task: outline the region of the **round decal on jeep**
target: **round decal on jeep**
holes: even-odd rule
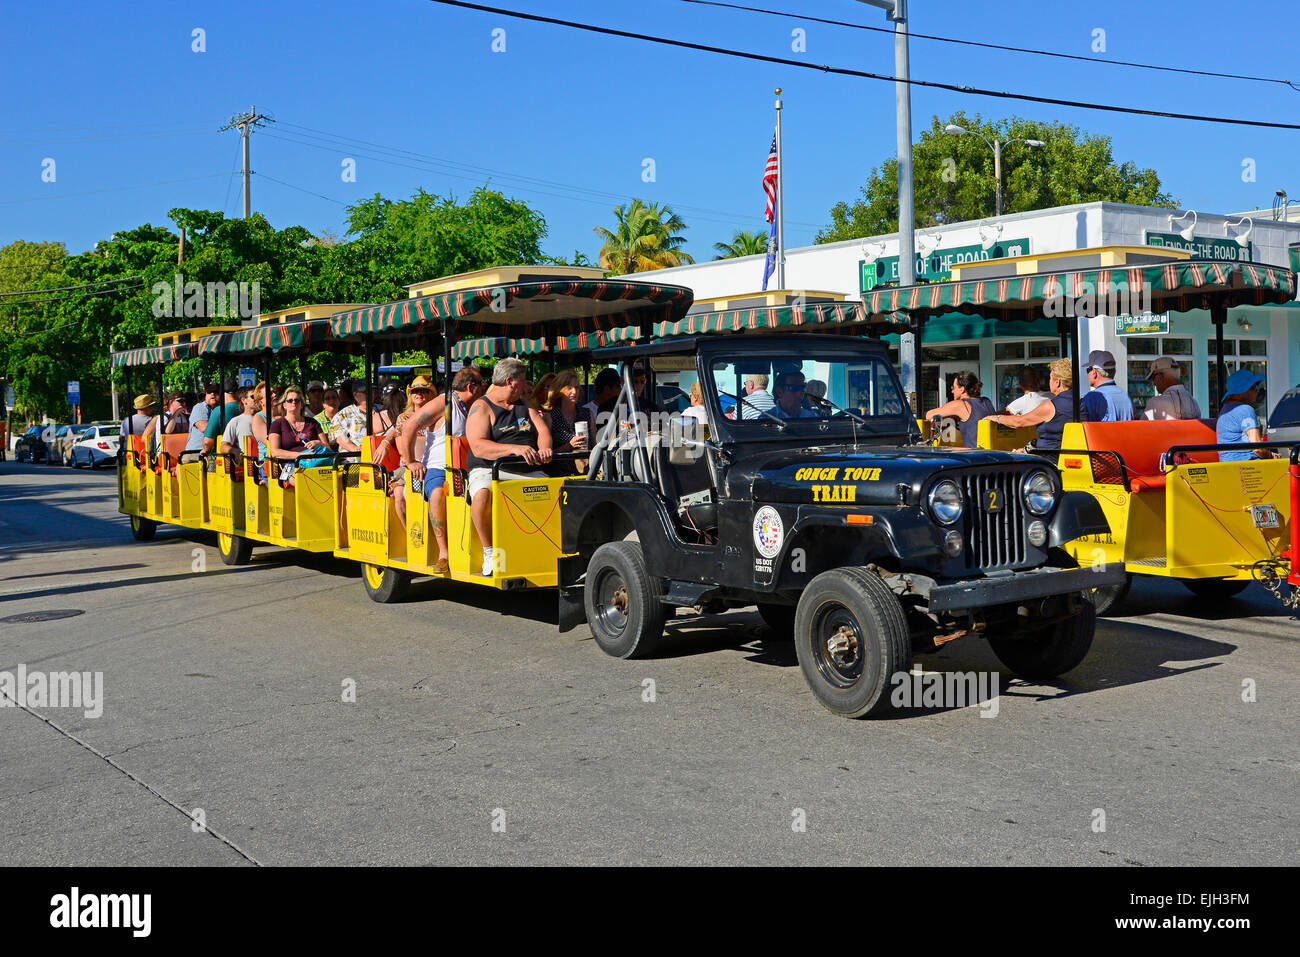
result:
[[[755,544],[758,554],[765,558],[773,558],[779,553],[784,533],[782,521],[778,512],[770,506],[763,506],[756,512],[753,527],[753,532]]]

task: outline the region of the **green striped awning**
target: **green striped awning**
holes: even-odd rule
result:
[[[425,323],[441,323],[444,318],[452,320],[458,337],[490,337],[507,330],[524,338],[565,335],[674,319],[683,314],[693,301],[693,293],[687,288],[611,279],[595,281],[562,281],[507,284],[442,293],[349,310],[331,318],[335,338],[389,333]]]
[[[533,355],[552,351],[557,354],[580,352],[612,345],[641,338],[641,326],[625,326],[612,329],[578,333],[546,339],[531,339],[511,337],[494,337],[475,339],[463,339],[453,344],[450,357],[459,360],[478,358],[499,358],[512,355]]]
[[[1094,314],[1108,314],[1109,298],[1125,291],[1129,299],[1139,299],[1149,293],[1151,310],[1181,312],[1205,306],[1207,297],[1229,295],[1231,305],[1257,305],[1286,302],[1296,296],[1296,274],[1287,268],[1255,263],[1200,260],[1185,260],[1137,267],[1113,267],[995,279],[949,282],[898,288],[877,289],[865,295],[864,301],[870,316],[884,318],[900,313],[953,311],[979,314],[1005,320],[1029,320],[1067,314],[1049,309],[1051,301],[1095,296]]]
[[[110,353],[110,368],[135,367],[153,365],[189,358],[197,354],[197,342],[174,344],[141,348]]]
[[[303,348],[322,344],[330,338],[330,319],[320,319],[303,322],[275,324],[210,335],[199,340],[199,355],[255,353],[267,350],[278,351],[285,349]]]
[[[850,325],[882,325],[882,332],[890,331],[892,324],[887,318],[869,316],[862,302],[834,302],[798,305],[770,306],[694,314],[671,322],[663,322],[654,326],[654,334],[656,338],[707,333],[785,329],[827,330]]]

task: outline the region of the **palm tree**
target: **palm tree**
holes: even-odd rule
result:
[[[617,275],[694,263],[694,258],[682,250],[685,240],[681,233],[688,227],[667,205],[649,204],[635,197],[626,209],[622,204],[613,210],[618,223],[613,231],[599,226],[594,229],[603,242],[598,261],[600,266]]]
[[[730,242],[718,242],[714,244],[714,249],[719,253],[715,260],[766,254],[770,235],[762,231],[754,231],[738,230]]]

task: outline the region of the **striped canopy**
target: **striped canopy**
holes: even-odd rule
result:
[[[1113,267],[995,279],[949,282],[900,288],[877,289],[864,295],[866,308],[872,318],[903,318],[900,314],[946,312],[976,313],[1002,320],[1032,320],[1061,314],[1047,310],[1049,302],[1058,299],[1095,296],[1096,313],[1107,314],[1109,297],[1127,290],[1129,300],[1139,300],[1138,290],[1149,290],[1151,311],[1185,311],[1206,306],[1207,297],[1228,295],[1230,305],[1256,305],[1287,302],[1296,296],[1296,274],[1287,268],[1246,262],[1185,260],[1138,267]]]
[[[682,315],[693,301],[693,293],[687,288],[613,279],[596,281],[567,281],[516,283],[447,292],[355,309],[336,314],[331,321],[335,338],[391,333],[427,323],[441,323],[444,318],[452,320],[458,337],[491,337],[506,331],[528,338],[567,335],[673,319]]]
[[[558,354],[580,352],[612,345],[619,342],[636,340],[641,337],[641,326],[626,326],[607,330],[599,330],[555,337],[534,339],[507,337],[494,337],[475,339],[462,339],[454,343],[451,350],[451,359],[462,360],[477,358],[499,358],[511,355],[530,355],[551,352]]]
[[[153,365],[190,358],[197,354],[197,342],[184,343],[140,348],[110,353],[110,368],[136,367]]]
[[[257,353],[267,350],[276,351],[325,345],[330,339],[330,319],[322,319],[293,323],[273,324],[210,335],[199,340],[198,355],[228,355]]]
[[[768,306],[690,315],[674,321],[657,323],[653,328],[654,336],[660,338],[718,332],[753,331],[783,329],[790,331],[802,328],[808,330],[824,330],[851,325],[880,327],[879,332],[892,331],[892,325],[888,317],[870,316],[861,302],[833,302],[802,305]]]

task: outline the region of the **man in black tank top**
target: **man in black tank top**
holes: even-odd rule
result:
[[[471,516],[483,550],[482,575],[491,576],[493,572],[492,535],[491,468],[495,461],[507,456],[521,456],[529,466],[538,466],[550,463],[552,456],[552,440],[548,421],[538,410],[529,408],[520,401],[527,384],[525,363],[513,357],[499,360],[494,370],[491,384],[480,401],[474,403],[468,415],[465,434],[470,449],[468,490],[471,498]],[[542,471],[520,471],[524,467],[512,462],[513,471],[502,468],[498,475],[502,479],[546,477]]]

